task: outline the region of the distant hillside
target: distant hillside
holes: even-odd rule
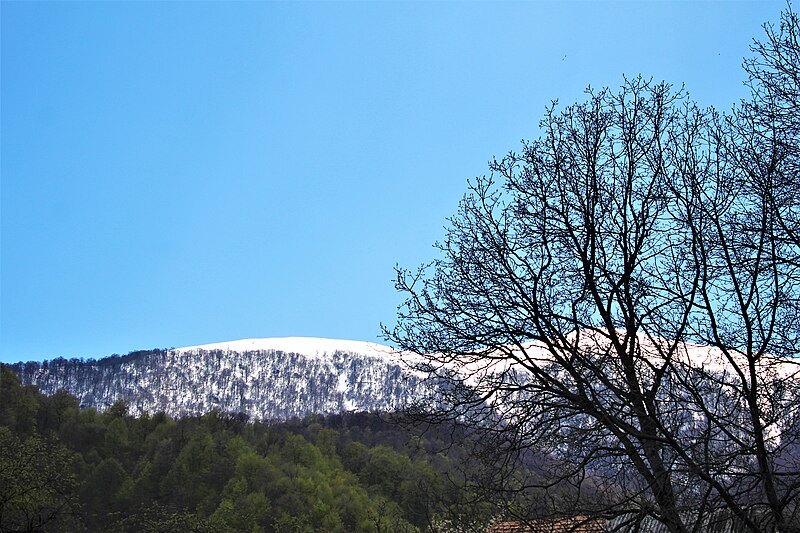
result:
[[[97,360],[59,359],[8,365],[19,377],[22,383],[34,385],[46,395],[62,389],[77,397],[84,408],[90,406],[103,410],[118,400],[126,400],[132,414],[163,411],[172,416],[199,415],[214,409],[234,413],[244,413],[255,419],[286,419],[314,413],[336,413],[350,411],[392,411],[420,396],[422,391],[419,377],[406,370],[391,348],[365,342],[293,337],[270,339],[252,339],[175,349],[143,351]]]

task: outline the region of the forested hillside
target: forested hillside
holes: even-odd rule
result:
[[[212,412],[202,416],[174,419],[162,413],[130,416],[123,401],[98,414],[94,408],[80,409],[77,398],[63,392],[45,397],[29,386],[22,386],[13,372],[0,367],[0,531],[94,531],[127,532],[183,531],[191,532],[420,531],[437,529],[482,530],[497,510],[480,496],[460,485],[465,450],[430,435],[422,436],[377,415],[355,414],[299,419],[272,425],[249,422],[245,416]]]

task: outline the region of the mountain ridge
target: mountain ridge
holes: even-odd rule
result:
[[[244,413],[254,419],[285,419],[314,413],[329,414],[350,411],[393,411],[417,400],[430,401],[431,382],[424,382],[430,373],[461,374],[465,385],[475,386],[488,375],[504,376],[515,366],[526,372],[518,361],[501,350],[495,355],[476,351],[474,359],[455,366],[453,359],[446,356],[437,361],[372,342],[314,337],[272,337],[243,339],[160,350],[147,350],[95,360],[61,359],[4,365],[16,372],[22,383],[36,386],[47,395],[62,389],[79,398],[82,406],[102,410],[119,400],[127,401],[132,414],[163,411],[173,416],[199,415],[214,409],[235,413]],[[724,355],[719,349],[682,342],[682,348],[673,355],[676,366],[700,369],[722,377],[729,371],[735,354]],[[513,352],[524,351],[524,358],[547,367],[554,357],[539,340],[508,348]],[[788,363],[766,362],[762,369],[786,377],[798,372],[798,367]],[[662,364],[656,342],[642,338],[642,347],[648,359]],[[602,342],[588,335],[580,343],[603,351]],[[620,372],[614,357],[602,357],[611,374]],[[486,397],[492,404],[497,401],[496,394],[486,390]],[[489,386],[504,385],[492,377]]]
[[[389,347],[367,342],[309,337],[281,337],[277,338],[245,339],[163,350],[136,351],[124,356],[96,360],[59,359],[6,365],[17,373],[22,383],[37,386],[45,395],[64,390],[78,397],[83,407],[94,407],[101,411],[120,399],[126,401],[132,414],[163,411],[173,416],[198,415],[216,409],[227,412],[243,413],[254,419],[286,419],[314,413],[337,413],[347,411],[388,411],[398,409],[421,394],[421,379],[403,365],[399,352]]]

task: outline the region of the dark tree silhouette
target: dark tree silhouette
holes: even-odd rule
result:
[[[490,465],[477,483],[507,497],[522,517],[551,513],[616,516],[620,525],[652,516],[673,532],[706,530],[715,519],[732,520],[749,531],[790,531],[799,520],[798,495],[800,476],[800,381],[791,357],[797,355],[800,284],[797,203],[797,17],[788,9],[777,32],[768,26],[766,42],[755,42],[756,59],[746,62],[754,97],[727,116],[696,107],[683,92],[639,78],[625,81],[619,92],[589,90],[587,101],[559,110],[552,105],[541,123],[542,136],[490,165],[491,175],[474,180],[439,248],[440,259],[414,272],[399,269],[396,287],[408,296],[395,328],[385,333],[431,381],[434,396],[421,403],[415,415],[429,422],[454,421],[469,427],[485,440],[481,457]],[[549,454],[547,474],[521,479],[514,468],[534,449]]]

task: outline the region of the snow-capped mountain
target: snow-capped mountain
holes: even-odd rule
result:
[[[92,406],[101,410],[120,400],[127,400],[131,414],[164,411],[171,415],[201,414],[214,409],[234,413],[244,413],[255,419],[284,419],[314,413],[327,413],[347,411],[388,411],[397,409],[422,393],[420,378],[406,369],[393,349],[373,343],[315,338],[290,337],[286,338],[249,339],[173,349],[135,352],[126,356],[90,361],[57,359],[40,363],[18,363],[10,366],[24,384],[34,384],[46,395],[62,389],[76,396],[83,406]]]
[[[131,414],[164,411],[173,416],[202,414],[214,409],[232,413],[244,413],[254,419],[284,419],[314,413],[333,413],[345,411],[393,411],[417,399],[426,403],[439,401],[431,395],[436,379],[424,383],[425,374],[450,376],[443,381],[463,380],[463,385],[474,388],[496,408],[502,409],[506,390],[517,390],[517,380],[525,381],[527,370],[516,361],[524,360],[542,367],[550,366],[553,357],[540,342],[535,341],[518,348],[509,348],[517,356],[509,357],[506,350],[495,353],[477,353],[473,360],[465,356],[457,363],[447,356],[437,361],[409,353],[401,354],[389,347],[367,342],[303,337],[247,339],[166,350],[144,351],[97,360],[59,359],[8,365],[24,384],[36,385],[46,395],[62,389],[76,396],[83,406],[104,409],[119,400],[127,401]],[[736,378],[726,357],[717,349],[687,344],[675,356],[673,367],[685,373],[693,369],[702,369],[722,379]],[[785,381],[796,381],[800,370],[793,361],[759,369],[759,376],[766,380],[773,374]],[[650,364],[662,364],[651,340],[642,342]],[[622,374],[616,360],[610,356],[601,365],[612,376]],[[428,368],[426,372],[410,370],[408,365]]]

